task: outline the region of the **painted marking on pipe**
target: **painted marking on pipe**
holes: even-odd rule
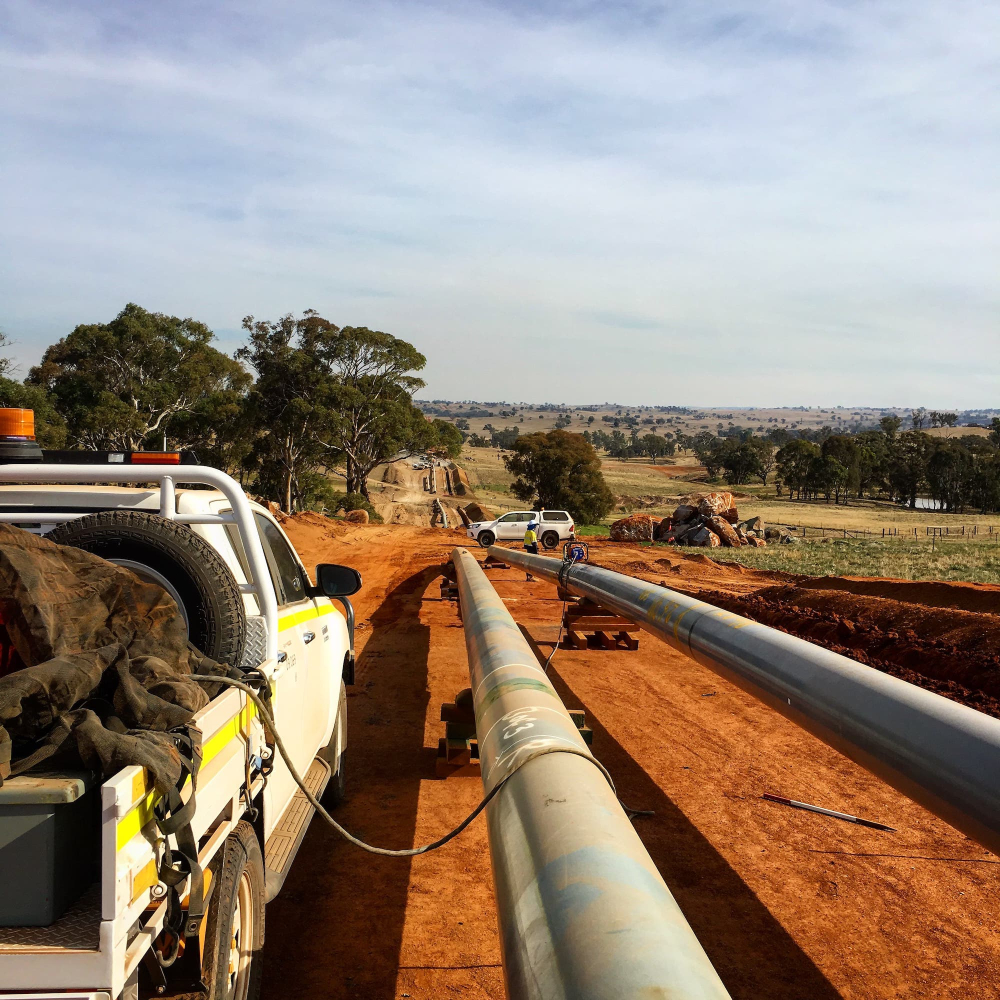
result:
[[[499,698],[504,695],[517,690],[532,690],[541,692],[551,697],[557,697],[551,686],[548,682],[526,678],[520,678],[515,680],[504,681],[498,684],[491,690],[482,695],[479,701],[483,712]]]

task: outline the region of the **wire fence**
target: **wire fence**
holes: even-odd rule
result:
[[[991,537],[1000,540],[1000,526],[976,524],[968,525],[887,526],[871,528],[856,528],[793,524],[781,522],[779,526],[804,538],[810,537],[875,538],[912,538],[931,537],[974,538]]]

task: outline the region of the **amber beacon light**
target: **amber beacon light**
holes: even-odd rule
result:
[[[32,409],[12,408],[0,408],[0,462],[40,462],[43,458],[42,453],[35,439],[34,414]]]

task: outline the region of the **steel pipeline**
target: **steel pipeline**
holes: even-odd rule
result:
[[[747,691],[994,852],[1000,854],[1000,721],[806,641],[668,589],[595,566],[559,560],[494,546],[491,554],[626,617]]]
[[[484,788],[487,792],[508,774],[506,785],[486,808],[508,997],[523,1000],[637,1000],[655,995],[690,1000],[728,1000],[727,992],[627,818],[603,772],[592,762],[590,752],[532,651],[474,557],[464,548],[455,548],[453,556],[466,639]]]

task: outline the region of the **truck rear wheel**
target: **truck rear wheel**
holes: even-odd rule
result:
[[[263,858],[255,832],[249,822],[241,821],[226,841],[212,866],[213,883],[207,918],[203,970],[204,981],[208,987],[207,1000],[258,1000],[261,985],[265,903]]]
[[[559,539],[558,533],[554,531],[547,531],[541,536],[541,540],[544,547],[548,549],[554,548],[558,545]]]
[[[105,511],[62,523],[45,537],[54,542],[78,547],[131,570],[148,582],[158,583],[176,601],[187,626],[190,640],[201,652],[222,663],[240,666],[245,637],[246,623],[242,599],[237,583],[222,558],[210,545],[184,525],[147,512],[133,511]]]

